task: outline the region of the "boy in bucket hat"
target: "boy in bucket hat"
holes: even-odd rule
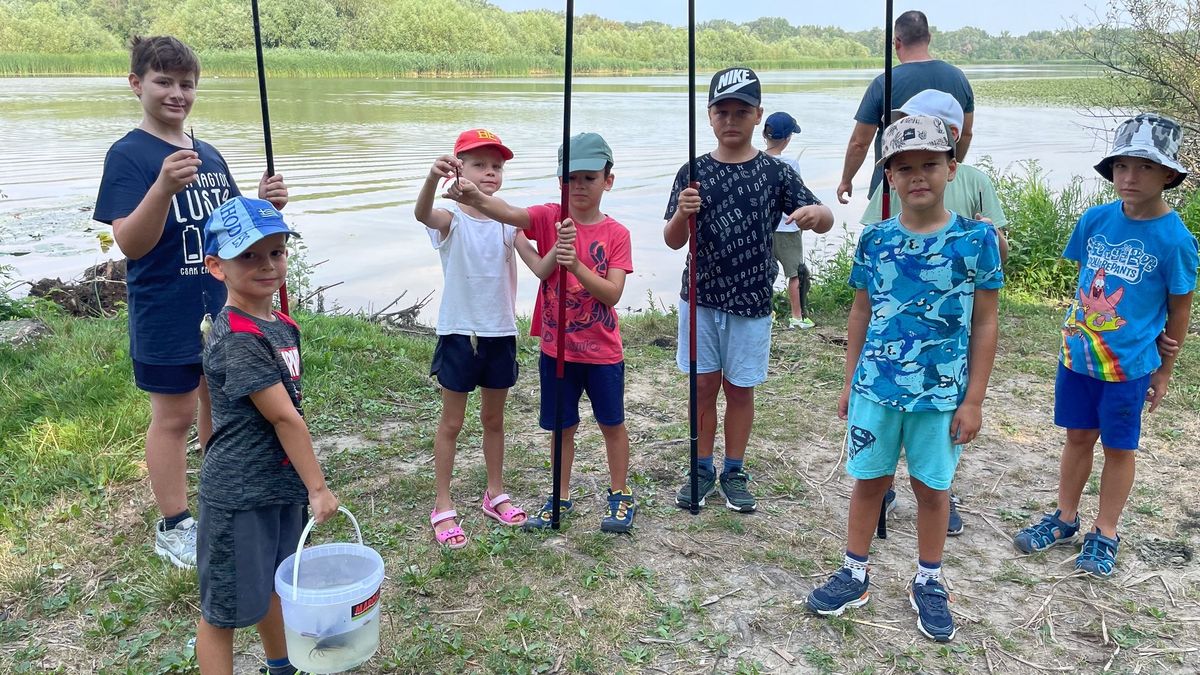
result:
[[[849,506],[847,543],[843,567],[807,597],[808,609],[822,615],[840,615],[846,608],[863,606],[869,599],[868,555],[880,506],[892,481],[902,447],[917,503],[918,566],[908,594],[922,634],[941,643],[952,639],[956,630],[940,575],[949,506],[949,490],[962,448],[976,437],[982,423],[982,406],[996,351],[998,292],[1004,282],[995,230],[989,225],[946,210],[942,197],[955,171],[954,144],[942,120],[920,115],[902,118],[884,130],[881,162],[904,207],[899,215],[863,229],[855,253],[849,283],[857,290],[849,318],[845,384],[838,403],[839,417],[848,421],[846,471],[856,479]]]
[[[212,399],[213,433],[206,450],[200,478],[197,556],[201,610],[195,652],[202,673],[232,673],[234,629],[256,625],[261,637],[270,675],[291,675],[296,672],[287,655],[281,607],[272,582],[276,568],[296,548],[306,520],[306,505],[311,507],[315,519],[321,523],[337,511],[338,500],[328,488],[301,409],[300,329],[288,316],[272,310],[272,299],[287,275],[286,237],[296,235],[270,202],[237,196],[218,207],[205,225],[205,264],[211,276],[225,285],[228,299],[209,329],[203,351],[203,364]]]
[[[613,187],[613,154],[607,142],[597,133],[582,133],[570,138],[569,166],[564,168],[562,146],[558,152],[558,177],[567,175],[569,183],[569,217],[565,217],[558,202],[524,208],[512,206],[465,180],[452,184],[447,196],[494,219],[522,229],[529,240],[537,243],[537,253],[526,258],[541,281],[531,322],[531,335],[540,339],[541,353],[539,363],[541,397],[539,424],[546,432],[555,430],[555,389],[563,386],[562,449],[559,508],[562,518],[575,510],[569,491],[581,397],[586,392],[605,443],[610,476],[606,509],[600,524],[602,532],[631,533],[637,506],[628,482],[629,444],[624,405],[624,357],[616,307],[622,295],[627,275],[633,271],[629,229],[601,210],[602,196]],[[557,343],[559,274],[565,269],[568,275],[564,281],[566,312],[565,345]],[[552,493],[538,512],[524,522],[527,529],[549,529],[554,505]],[[565,370],[562,382],[556,382],[556,359],[560,349],[564,350]]]
[[[816,198],[792,168],[751,146],[757,124],[762,120],[761,85],[754,70],[736,66],[716,73],[709,84],[708,117],[718,144],[712,152],[695,159],[697,189],[689,186],[689,165],[682,166],[675,177],[665,213],[664,241],[672,250],[689,244],[689,216],[696,216],[696,292],[696,307],[689,307],[688,268],[682,274],[676,364],[682,373],[689,373],[689,311],[696,311],[697,409],[700,418],[697,479],[700,506],[719,489],[728,510],[752,514],[758,507],[743,464],[754,420],[754,388],[767,380],[772,318],[771,297],[778,267],[772,255],[773,235],[781,221],[792,221],[801,229],[823,234],[833,226],[833,213]],[[717,422],[717,397],[723,391],[725,396],[724,435],[724,461],[719,473],[713,461]],[[676,506],[691,509],[690,476],[676,494]]]
[[[783,216],[773,236],[772,253],[784,269],[791,315],[788,322],[788,328],[810,329],[816,326],[806,314],[806,300],[810,285],[810,273],[804,261],[802,233],[794,222],[790,222],[787,216]],[[799,178],[801,174],[797,158],[783,156],[793,136],[802,130],[793,115],[780,111],[768,116],[764,124],[762,135],[766,142],[765,152],[791,167]]]
[[[1180,346],[1184,340],[1197,276],[1197,240],[1163,199],[1163,190],[1178,186],[1188,174],[1177,158],[1183,132],[1177,122],[1158,114],[1141,114],[1119,125],[1111,152],[1095,165],[1097,172],[1112,183],[1120,199],[1085,211],[1076,226],[1062,254],[1079,265],[1077,291],[1062,326],[1062,343],[1055,392],[1055,424],[1066,429],[1066,442],[1061,456],[1057,510],[1016,534],[1013,545],[1025,554],[1076,541],[1081,530],[1080,495],[1091,473],[1095,443],[1100,440],[1105,458],[1100,485],[1099,510],[1091,531],[1086,533],[1075,568],[1100,578],[1113,575],[1120,539],[1116,530],[1135,477],[1135,452],[1140,442],[1141,410],[1146,401],[1152,413],[1165,396],[1178,350],[1159,352],[1155,338],[1163,331]]]

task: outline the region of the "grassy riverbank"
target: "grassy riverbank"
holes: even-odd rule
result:
[[[1161,672],[1181,669],[1199,643],[1200,586],[1191,571],[1197,513],[1191,510],[1200,423],[1200,356],[1194,344],[1184,352],[1163,410],[1148,417],[1139,480],[1127,512],[1118,581],[1061,580],[1070,551],[1018,558],[1002,535],[1052,503],[1059,441],[1049,418],[1059,307],[1007,297],[1003,304],[1000,350],[981,437],[959,471],[968,533],[947,545],[947,563],[962,632],[954,644],[941,647],[917,637],[903,590],[913,559],[914,510],[906,489],[888,541],[875,545],[875,603],[835,621],[811,618],[796,601],[839,563],[849,482],[839,464],[843,430],[834,413],[843,360],[844,309],[823,304],[815,331],[776,333],[769,382],[760,388],[749,466],[762,509],[748,518],[713,507],[694,519],[671,505],[686,463],[686,381],[673,367],[675,315],[647,311],[624,319],[633,481],[641,507],[634,536],[604,536],[597,528],[606,473],[600,435],[584,424],[573,485],[580,508],[559,535],[530,535],[495,527],[476,512],[484,481],[477,420],[467,420],[453,489],[472,544],[457,554],[439,552],[431,541],[424,513],[433,497],[431,441],[438,413],[437,394],[425,376],[433,340],[391,335],[358,318],[303,315],[307,410],[332,486],[363,523],[367,541],[384,555],[390,574],[384,588],[383,645],[364,672],[600,670],[760,672],[789,667],[829,672],[881,672],[887,669],[1021,672],[1022,661],[1098,668],[1116,652],[1113,667]],[[195,666],[186,648],[197,612],[194,575],[167,569],[152,555],[150,530],[155,514],[140,454],[146,399],[131,385],[123,319],[82,320],[50,315],[54,335],[36,349],[0,350],[0,612],[0,672],[191,672]],[[509,398],[507,486],[522,507],[534,508],[547,486],[546,436],[536,429],[536,344],[521,338],[521,379]],[[251,670],[260,652],[250,631],[238,638],[239,668]],[[348,534],[340,522],[317,531],[320,541]],[[1094,485],[1084,500],[1087,513],[1095,512]]]

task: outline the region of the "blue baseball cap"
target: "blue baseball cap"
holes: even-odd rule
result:
[[[281,213],[269,201],[238,196],[225,202],[214,211],[204,226],[205,244],[205,253],[226,260],[235,258],[258,241],[270,235],[281,233],[298,236],[284,221]]]
[[[773,113],[766,118],[764,129],[764,135],[772,139],[779,140],[800,132],[801,130],[796,119],[788,113],[780,111]]]

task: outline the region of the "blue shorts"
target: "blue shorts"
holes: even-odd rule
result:
[[[201,612],[206,622],[217,628],[242,628],[258,624],[267,614],[274,591],[274,576],[277,568],[288,556],[294,554],[307,519],[307,505],[276,505],[236,511],[208,506],[201,497],[197,525],[197,563]]]
[[[136,387],[150,393],[171,394],[171,395],[188,393],[197,389],[204,374],[202,363],[175,365],[155,365],[133,360],[133,369]]]
[[[516,336],[476,337],[476,346],[472,348],[470,336],[457,334],[439,335],[432,360],[430,375],[435,376],[442,387],[455,392],[468,393],[479,387],[491,389],[508,389],[516,383],[518,376],[518,365],[516,357]]]
[[[700,305],[697,315],[697,374],[721,372],[724,379],[736,386],[746,388],[753,387],[766,381],[769,360],[772,317],[744,317]],[[680,300],[679,308],[677,367],[684,373],[689,373],[689,359],[688,302]]]
[[[1060,361],[1056,378],[1054,419],[1055,425],[1068,429],[1099,430],[1103,446],[1110,449],[1135,450],[1140,446],[1141,415],[1150,383],[1150,373],[1138,379],[1121,382],[1104,381],[1068,369]]]
[[[569,428],[580,423],[579,404],[582,393],[586,390],[596,422],[605,426],[616,426],[624,423],[624,361],[613,364],[565,363],[563,385],[563,429]],[[556,359],[542,352],[540,356],[539,369],[541,390],[539,423],[542,429],[549,431],[554,430],[556,390],[559,385],[556,375]]]
[[[857,479],[872,479],[894,475],[903,446],[909,474],[930,488],[936,490],[949,490],[963,447],[953,443],[950,432],[954,411],[933,411],[905,412],[881,404],[852,391],[849,403],[846,470],[848,474]]]

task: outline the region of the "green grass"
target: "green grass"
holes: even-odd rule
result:
[[[1108,108],[1132,101],[1130,84],[1113,78],[1098,75],[1090,77],[1077,77],[1018,79],[982,79],[972,82],[972,88],[978,101],[988,104],[999,102],[1010,104],[1042,106],[1057,106],[1075,108]]]

